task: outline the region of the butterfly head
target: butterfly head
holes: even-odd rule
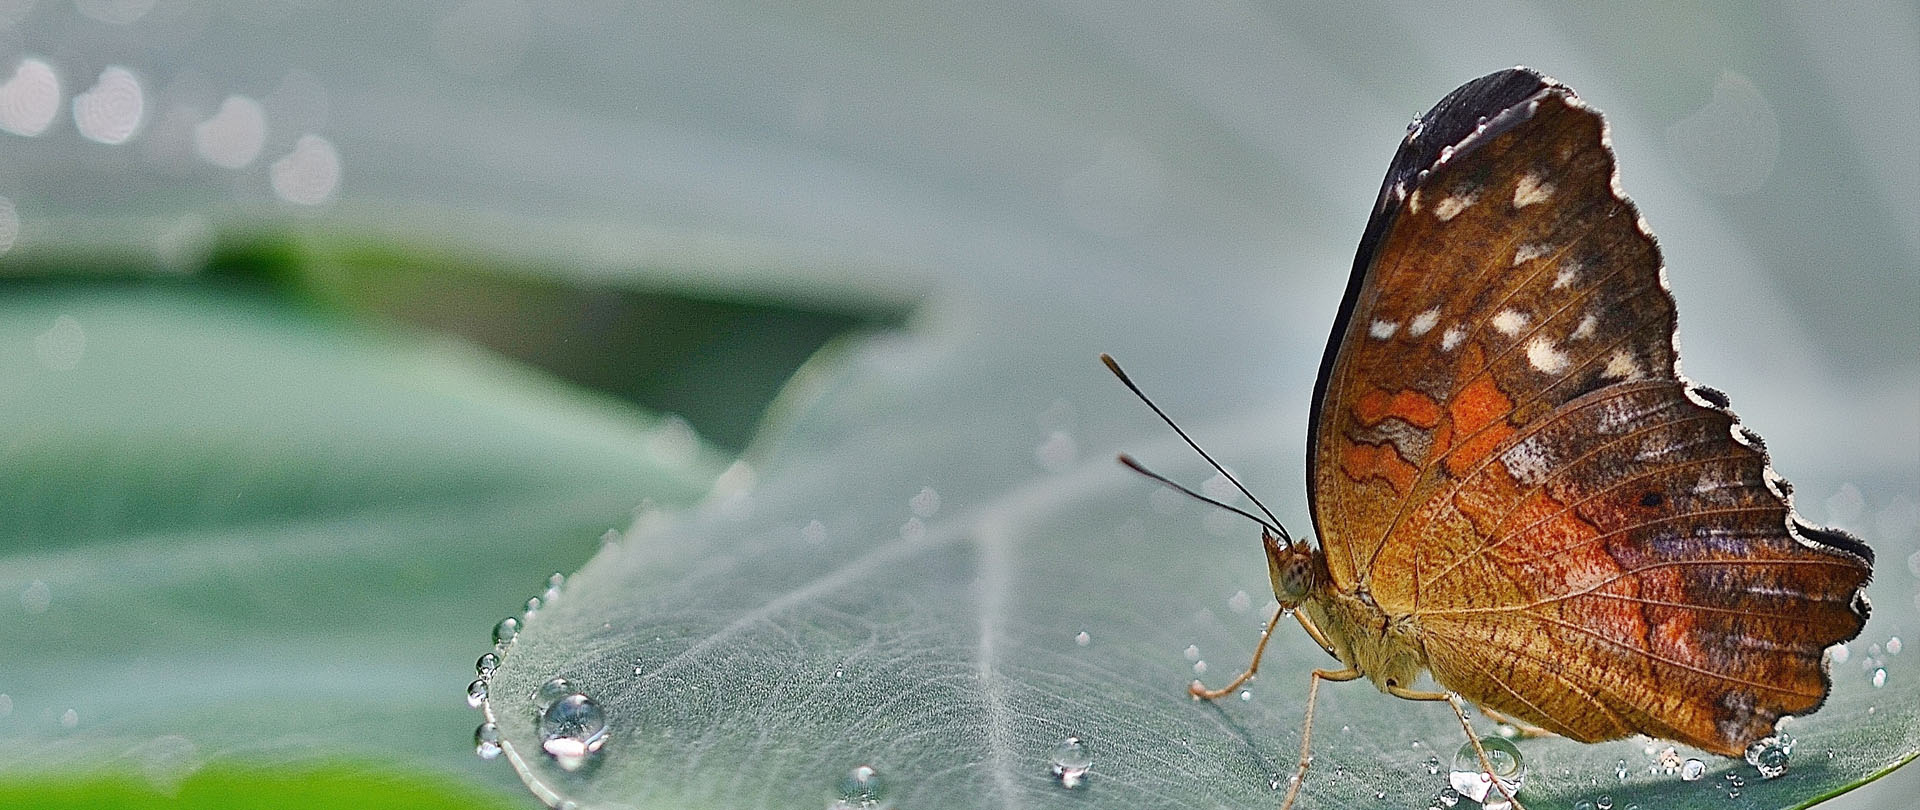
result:
[[[1263,546],[1268,558],[1271,585],[1276,599],[1284,609],[1292,610],[1307,600],[1317,587],[1329,580],[1323,553],[1304,542],[1295,542],[1270,530],[1262,530]]]

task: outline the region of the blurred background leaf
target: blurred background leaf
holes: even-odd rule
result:
[[[932,486],[946,503],[926,531],[969,539],[1011,499],[1081,480],[1107,521],[1035,536],[1092,542],[1136,515],[1147,524],[1129,537],[1179,561],[1152,571],[1058,559],[1062,593],[1108,593],[1145,578],[1190,601],[1137,605],[1137,625],[1166,620],[1165,637],[1095,638],[1174,660],[1128,676],[1178,691],[1188,637],[1219,667],[1244,628],[1196,620],[1241,590],[1264,602],[1258,557],[1243,530],[1152,511],[1140,485],[1104,468],[1115,448],[1157,453],[1167,471],[1200,476],[1090,360],[1112,350],[1299,526],[1305,402],[1354,243],[1402,124],[1462,80],[1518,62],[1555,74],[1609,114],[1626,185],[1662,237],[1682,315],[1688,374],[1729,391],[1813,516],[1855,528],[1879,549],[1875,619],[1836,679],[1854,689],[1882,662],[1891,696],[1920,677],[1885,641],[1912,630],[1920,520],[1920,169],[1906,147],[1920,117],[1920,74],[1920,22],[1911,6],[1454,6],[1046,5],[650,4],[597,0],[294,4],[163,0],[17,0],[0,3],[0,585],[21,607],[0,629],[0,786],[30,796],[67,777],[83,797],[126,779],[181,802],[251,777],[266,797],[274,780],[440,785],[447,804],[531,802],[505,769],[473,760],[461,692],[492,622],[595,552],[599,535],[646,501],[669,514],[701,498],[739,447],[750,451],[706,509],[647,525],[692,527],[711,576],[820,519],[840,561],[896,541],[912,495]],[[1213,745],[1283,759],[1291,737],[1240,714],[1183,704],[1167,708]],[[1906,807],[1912,769],[1848,797],[1855,807]],[[835,336],[896,328],[821,356],[754,426],[791,369]],[[1292,708],[1269,678],[1247,712],[1284,722]],[[701,621],[724,625],[756,604],[723,604]],[[1107,749],[1106,796],[1127,784]],[[1068,546],[1014,545],[1020,555],[1066,553]],[[1836,707],[1809,724],[1859,721]]]

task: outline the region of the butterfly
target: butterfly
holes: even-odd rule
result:
[[[1290,614],[1338,665],[1311,674],[1299,767],[1282,807],[1291,806],[1307,768],[1313,704],[1320,682],[1365,679],[1397,698],[1449,702],[1488,767],[1462,704],[1502,720],[1587,743],[1643,734],[1734,757],[1773,732],[1778,719],[1819,709],[1831,687],[1824,650],[1858,636],[1868,615],[1872,549],[1844,531],[1813,526],[1794,513],[1788,483],[1773,473],[1760,437],[1738,422],[1725,395],[1681,376],[1675,344],[1675,307],[1654,236],[1620,187],[1605,121],[1566,86],[1527,68],[1512,68],[1462,84],[1412,124],[1390,165],[1361,242],[1315,385],[1309,429],[1308,483],[1318,547],[1294,540],[1268,511],[1259,520],[1275,598],[1280,604],[1246,672],[1222,690],[1190,685],[1195,697],[1220,698],[1252,676],[1276,623]],[[1423,672],[1441,689],[1415,689]],[[1123,455],[1122,462],[1178,489]]]

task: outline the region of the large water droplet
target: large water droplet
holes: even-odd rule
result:
[[[1608,795],[1601,795],[1595,802],[1596,810],[1613,810],[1614,802],[1612,798]]]
[[[606,715],[599,705],[583,694],[573,693],[554,702],[542,713],[538,729],[543,748],[565,770],[576,770],[583,765],[588,757],[599,750],[607,739],[608,729]]]
[[[1505,739],[1495,736],[1480,738],[1480,746],[1485,752],[1488,764],[1492,766],[1491,773],[1483,769],[1473,743],[1463,744],[1456,753],[1449,776],[1449,784],[1462,795],[1491,807],[1490,802],[1506,803],[1504,795],[1518,791],[1525,779],[1525,763],[1517,747]],[[1504,793],[1493,784],[1496,777],[1505,789]]]
[[[1080,738],[1070,736],[1054,747],[1051,757],[1050,772],[1064,787],[1071,789],[1082,785],[1093,760]]]
[[[936,491],[930,487],[923,487],[920,492],[910,499],[909,505],[913,515],[924,519],[933,517],[939,510],[941,503],[940,497]]]
[[[472,708],[479,708],[488,698],[488,681],[484,679],[477,679],[471,682],[467,690],[467,701]]]
[[[483,759],[491,760],[499,756],[502,751],[500,740],[500,733],[498,728],[493,722],[487,722],[479,725],[474,732],[475,750],[477,755]]]
[[[833,807],[837,808],[869,808],[878,807],[884,797],[885,785],[878,771],[871,766],[863,764],[855,767],[843,776],[838,787],[840,799]]]
[[[499,665],[499,656],[494,653],[490,652],[480,656],[476,663],[476,673],[482,678],[490,678]]]
[[[1680,769],[1680,778],[1685,781],[1697,781],[1705,775],[1706,768],[1705,763],[1696,758],[1688,758],[1682,765]]]
[[[1747,763],[1755,767],[1764,779],[1773,779],[1782,775],[1788,770],[1790,758],[1795,742],[1793,738],[1782,731],[1775,734],[1761,738],[1748,746],[1743,755]]]
[[[497,623],[493,629],[492,636],[496,644],[504,645],[513,641],[519,631],[521,625],[519,619],[509,616]]]
[[[570,682],[561,677],[553,677],[538,687],[531,698],[537,710],[545,711],[556,702],[575,692]]]

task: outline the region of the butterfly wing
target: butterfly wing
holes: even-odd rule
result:
[[[1477,702],[1582,741],[1646,733],[1731,755],[1771,729],[1776,717],[1817,709],[1828,689],[1822,650],[1859,634],[1872,553],[1854,537],[1806,525],[1792,512],[1785,482],[1772,475],[1758,439],[1740,427],[1719,393],[1689,384],[1677,371],[1674,308],[1655,243],[1633,205],[1619,192],[1604,122],[1565,87],[1519,68],[1467,84],[1415,125],[1383,187],[1322,372],[1314,412],[1310,474],[1316,524],[1336,590],[1366,590],[1387,614],[1414,617],[1435,680]]]

